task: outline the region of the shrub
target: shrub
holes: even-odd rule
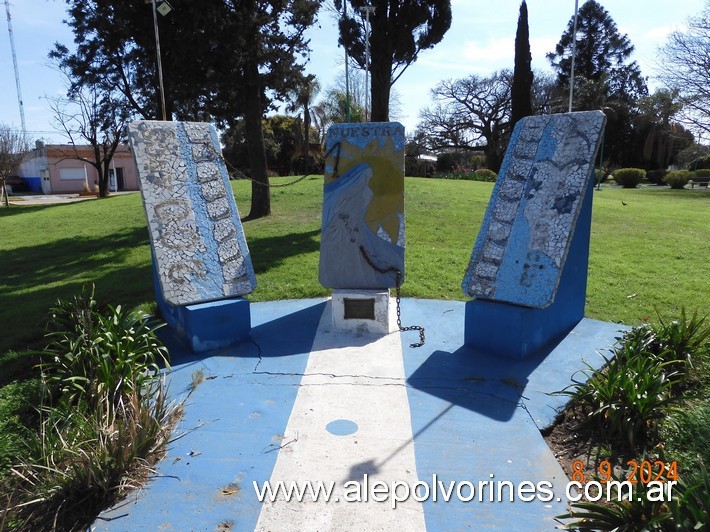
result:
[[[415,157],[406,156],[405,159],[405,175],[411,177],[431,177],[434,172],[434,166],[432,161],[423,160]]]
[[[689,170],[710,169],[710,155],[698,158],[691,162],[688,166]]]
[[[668,174],[668,170],[664,169],[658,169],[656,170],[650,170],[646,172],[646,179],[650,182],[656,185],[663,185],[663,178]]]
[[[496,182],[497,174],[487,169],[481,169],[474,172],[455,171],[444,173],[436,173],[433,177],[441,179],[458,180],[463,180],[483,182]]]
[[[120,306],[102,312],[92,295],[83,295],[70,301],[59,301],[51,311],[56,330],[48,335],[52,340],[45,351],[42,372],[50,389],[56,390],[62,400],[70,407],[77,406],[80,401],[87,401],[89,407],[93,407],[99,402],[108,400],[111,405],[116,405],[125,397],[135,391],[141,400],[149,384],[160,372],[159,361],[167,366],[167,351],[144,321],[136,320],[134,316],[122,310]]]
[[[710,516],[710,475],[706,469],[702,467],[679,476],[677,483],[673,490],[673,496],[669,501],[658,500],[656,493],[651,501],[649,486],[640,482],[635,485],[630,499],[621,501],[612,499],[605,504],[588,502],[576,502],[571,504],[569,513],[559,516],[560,519],[577,519],[577,521],[566,523],[562,528],[566,530],[623,530],[627,531],[674,530],[704,530]]]
[[[680,384],[685,384],[694,378],[696,372],[692,370],[697,367],[710,351],[710,327],[705,316],[699,316],[697,310],[688,318],[684,307],[681,307],[680,318],[673,320],[667,320],[657,312],[658,324],[647,324],[633,329],[623,335],[622,341],[625,348],[617,353],[617,357],[630,353],[643,353],[650,358],[667,365],[678,377],[675,381]]]
[[[486,168],[480,168],[473,173],[480,177],[480,179],[475,179],[480,181],[495,182],[498,176],[496,172]]]
[[[683,189],[690,179],[691,175],[689,171],[685,170],[676,170],[668,173],[664,178],[665,183],[673,189]]]
[[[292,159],[292,167],[294,172],[299,175],[314,174],[322,174],[324,170],[324,160],[322,156],[314,157],[316,156],[310,155],[301,155]]]
[[[442,172],[449,172],[453,170],[457,162],[456,154],[452,153],[442,153],[437,156],[437,160],[436,165],[437,169]]]
[[[634,188],[642,182],[646,174],[645,170],[637,168],[622,168],[614,171],[612,175],[617,184],[621,185],[624,188]]]
[[[682,385],[687,384],[699,362],[706,358],[710,347],[710,330],[705,317],[699,317],[697,311],[689,318],[682,307],[680,318],[672,321],[665,320],[659,315],[657,325],[647,324],[633,329],[623,335],[620,345],[614,349],[612,358],[603,357],[606,365],[598,370],[587,364],[587,369],[582,371],[583,379],[572,378],[572,384],[558,393],[570,396],[572,404],[580,409],[583,415],[583,425],[591,425],[612,442],[624,442],[632,450],[638,442],[648,442],[651,435],[655,435],[657,421],[677,412],[676,404],[681,400]]]
[[[710,178],[710,169],[701,169],[693,172],[693,178]]]
[[[617,441],[633,449],[638,442],[646,441],[656,426],[655,422],[666,417],[670,408],[677,400],[670,392],[678,374],[668,370],[669,363],[660,363],[643,352],[623,345],[610,360],[604,357],[605,365],[601,370],[594,369],[589,365],[581,372],[585,377],[581,380],[571,379],[574,383],[560,392],[571,397],[573,404],[582,410],[584,417],[584,424],[591,424],[612,442]]]

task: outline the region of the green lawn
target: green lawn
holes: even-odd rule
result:
[[[130,306],[152,301],[153,293],[147,228],[139,194],[133,194],[65,205],[43,206],[16,206],[0,210],[0,352],[41,344],[46,313],[55,300],[79,293],[83,284],[94,283],[98,300]],[[595,192],[588,294],[586,316],[635,325],[653,314],[654,305],[665,315],[676,316],[681,305],[710,314],[710,245],[710,191],[603,188]],[[464,299],[460,285],[493,185],[476,182],[406,178],[407,252],[403,296],[442,299]],[[272,217],[245,223],[245,231],[260,285],[250,299],[254,301],[315,297],[328,294],[317,281],[322,177],[313,176],[293,186],[272,189]],[[250,186],[246,181],[233,183],[242,214],[248,213]],[[272,183],[288,182],[289,178],[275,178]]]

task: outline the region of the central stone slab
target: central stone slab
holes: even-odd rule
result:
[[[360,123],[356,124],[338,124],[329,128],[326,138],[326,153],[319,274],[319,280],[324,287],[336,289],[366,289],[381,290],[395,287],[404,281],[404,243],[405,233],[404,210],[404,127],[398,123]]]

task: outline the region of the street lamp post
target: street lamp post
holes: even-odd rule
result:
[[[349,69],[349,64],[347,47],[343,46],[344,50],[345,66],[345,73],[346,95],[346,122],[350,122],[350,92]],[[347,20],[347,2],[343,1],[343,20]]]
[[[163,122],[167,120],[166,106],[161,57],[159,33],[158,20],[157,16],[158,10],[162,16],[165,16],[173,9],[167,1],[161,2],[159,8],[157,5],[155,0],[145,0],[145,3],[152,3],[152,8],[156,48],[157,65],[159,84],[159,88],[161,107],[161,114]]]
[[[370,58],[370,14],[375,12],[375,7],[368,5],[360,8],[361,13],[365,13],[366,23],[366,37],[365,41],[366,49],[366,64],[365,79],[366,83],[365,100],[365,121],[369,122],[369,105],[370,93],[369,80]]]
[[[577,25],[578,13],[578,0],[575,0],[575,10],[573,26],[572,41],[571,71],[570,80],[570,86],[569,101],[568,112],[572,113],[574,84],[575,68],[576,44]]]

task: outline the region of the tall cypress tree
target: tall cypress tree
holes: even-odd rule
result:
[[[531,56],[529,40],[528,12],[525,0],[523,0],[520,7],[515,42],[515,61],[514,72],[511,91],[512,102],[511,123],[511,130],[522,117],[532,115],[532,97],[533,73],[531,67]]]

